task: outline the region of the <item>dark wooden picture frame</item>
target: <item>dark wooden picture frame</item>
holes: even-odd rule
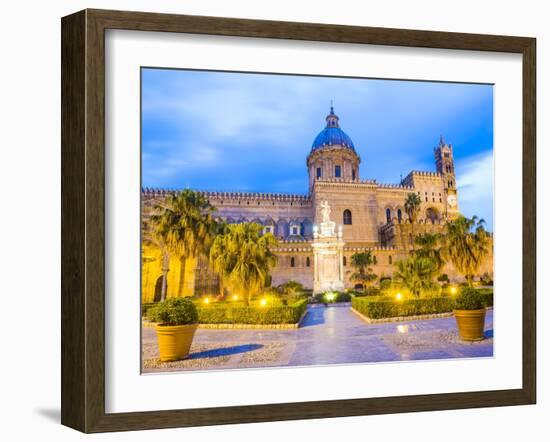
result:
[[[86,432],[98,432],[335,417],[467,408],[534,404],[536,399],[536,42],[533,38],[315,24],[99,10],[85,10],[62,18],[62,349],[62,424]],[[109,414],[105,412],[105,92],[105,33],[107,29],[151,31],[332,42],[514,53],[522,54],[523,72],[523,323],[523,385],[520,389],[308,402]]]

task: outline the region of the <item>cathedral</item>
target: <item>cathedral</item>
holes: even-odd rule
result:
[[[317,258],[314,252],[316,231],[322,221],[323,209],[330,210],[330,221],[337,226],[340,249],[339,263],[343,288],[354,288],[355,284],[349,279],[351,257],[354,253],[370,250],[376,259],[372,270],[379,276],[391,276],[395,268],[394,263],[408,255],[413,244],[413,234],[441,232],[447,220],[455,218],[459,212],[452,144],[446,144],[442,137],[434,150],[435,171],[412,171],[397,184],[383,184],[371,179],[360,179],[361,159],[357,153],[353,141],[341,128],[339,118],[331,107],[325,126],[315,138],[306,159],[309,182],[307,194],[256,193],[212,191],[202,193],[216,209],[215,216],[228,223],[254,222],[262,225],[265,232],[272,232],[279,241],[276,251],[278,262],[272,273],[272,286],[294,280],[313,290],[319,272]],[[208,268],[206,257],[182,260],[170,258],[167,291],[168,296],[218,293],[217,275]],[[152,302],[160,299],[163,259],[159,250],[152,246],[142,245],[142,302]],[[156,204],[174,190],[143,188],[142,193],[142,220],[147,219]],[[407,194],[417,193],[422,202],[419,214],[414,224],[409,221],[404,205]],[[459,277],[449,263],[444,270],[453,280]],[[492,272],[492,253],[483,271]]]

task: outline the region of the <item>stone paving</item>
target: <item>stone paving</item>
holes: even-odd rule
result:
[[[158,360],[158,351],[154,329],[147,327],[142,328],[143,360],[143,372],[245,368],[283,366],[299,366],[415,360],[484,357],[493,357],[493,310],[488,310],[485,325],[485,340],[471,344],[458,339],[454,317],[388,323],[368,324],[351,311],[349,304],[338,304],[330,307],[310,306],[300,329],[198,329],[188,359],[164,364]]]

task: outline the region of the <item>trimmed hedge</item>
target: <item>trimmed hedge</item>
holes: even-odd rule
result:
[[[289,306],[259,307],[240,307],[222,306],[198,307],[199,324],[293,324],[297,323],[307,308],[307,300],[303,299]]]
[[[352,301],[352,307],[359,312],[369,318],[374,319],[430,314],[443,313],[452,311],[454,302],[451,297],[443,297],[431,298],[408,299],[401,301],[395,301],[394,299],[386,297],[380,298],[370,297],[354,298]]]
[[[445,313],[452,312],[455,306],[455,298],[450,296],[441,296],[437,297],[407,299],[399,301],[389,297],[356,297],[352,299],[352,307],[357,311],[369,318],[376,319]],[[482,298],[485,306],[493,306],[493,292],[487,289],[477,290],[478,297]]]

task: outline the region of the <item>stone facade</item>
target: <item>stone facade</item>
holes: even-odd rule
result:
[[[339,120],[331,108],[325,128],[316,138],[306,161],[309,178],[309,191],[306,195],[292,194],[230,192],[202,192],[216,209],[216,217],[229,223],[255,222],[264,226],[264,231],[273,233],[280,241],[275,251],[278,256],[278,263],[272,274],[272,285],[278,285],[290,280],[298,281],[308,288],[313,288],[315,269],[313,246],[314,226],[322,222],[322,202],[327,202],[331,209],[331,220],[342,228],[344,280],[345,287],[353,287],[353,283],[349,281],[351,254],[370,249],[377,259],[373,269],[377,275],[391,276],[394,270],[394,263],[408,255],[413,234],[442,231],[447,220],[455,218],[459,212],[453,154],[453,148],[441,138],[434,150],[436,172],[413,171],[396,184],[383,184],[367,179],[360,179],[359,168],[361,161],[350,138],[339,128]],[[169,264],[167,296],[209,293],[217,293],[217,278],[209,270],[204,259],[189,259],[185,262],[171,258]],[[143,249],[142,293],[144,302],[151,302],[159,296],[159,280],[162,268],[162,256],[154,247],[145,245]],[[175,190],[144,188],[142,192],[142,218],[146,220],[154,206]],[[413,225],[409,222],[404,205],[406,197],[411,192],[417,193],[422,201],[418,221]],[[451,265],[444,270],[452,278],[458,277]],[[484,270],[492,274],[492,254]]]

